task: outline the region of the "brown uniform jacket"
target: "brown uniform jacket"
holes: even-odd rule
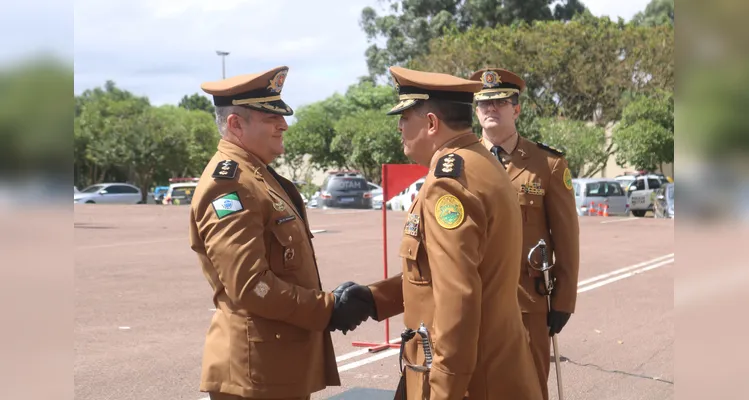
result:
[[[416,330],[423,322],[432,335],[434,356],[431,372],[427,375],[406,367],[407,399],[451,400],[464,398],[467,393],[469,399],[514,400],[539,400],[541,394],[518,302],[518,285],[521,250],[521,215],[515,192],[506,173],[496,159],[480,145],[476,136],[469,132],[449,142],[435,154],[426,179],[409,212],[400,249],[403,265],[403,274],[371,285],[379,321],[404,312],[405,327]],[[425,365],[425,357],[417,336],[405,347],[404,364]],[[436,177],[434,171],[449,170],[458,176]],[[442,157],[453,153],[452,162]],[[456,198],[463,207],[456,207]]]
[[[547,313],[546,299],[535,289],[536,278],[542,278],[542,274],[530,268],[527,259],[530,249],[537,245],[540,239],[544,239],[549,249],[549,261],[554,264],[550,272],[556,279],[552,299],[552,306],[555,310],[571,313],[575,311],[579,265],[579,225],[571,179],[566,161],[561,154],[553,149],[545,148],[520,136],[517,146],[510,154],[510,160],[506,162],[507,172],[517,193],[522,212],[523,224],[523,256],[521,262],[521,286],[531,295],[532,301],[525,295],[519,295],[522,311],[530,313]]]
[[[334,306],[334,297],[322,291],[305,210],[296,208],[294,200],[303,205],[300,195],[291,182],[282,178],[276,179],[259,159],[231,143],[221,140],[216,153],[206,167],[201,177],[191,204],[190,223],[190,246],[197,254],[204,274],[213,290],[216,309],[207,332],[204,350],[200,391],[218,391],[245,397],[302,397],[331,385],[340,385],[330,333],[326,329]],[[226,208],[236,211],[227,214]]]

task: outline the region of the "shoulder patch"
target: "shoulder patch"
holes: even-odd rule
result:
[[[565,152],[561,150],[555,148],[544,143],[538,142],[536,142],[538,146],[539,147],[543,149],[553,153],[560,156],[564,156]]]
[[[463,222],[465,214],[463,206],[459,199],[452,195],[443,195],[438,200],[435,206],[435,214],[438,224],[445,229],[453,229],[459,226]]]
[[[456,178],[460,176],[463,168],[463,161],[462,157],[454,153],[450,153],[440,158],[437,163],[434,173],[435,177],[449,177]]]
[[[225,160],[217,165],[211,177],[223,179],[234,179],[238,165],[238,163],[234,161],[230,160]]]
[[[226,216],[242,210],[243,210],[243,206],[237,192],[233,192],[218,198],[211,203],[213,207],[216,215],[219,220]]]

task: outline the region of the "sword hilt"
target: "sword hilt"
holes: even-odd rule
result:
[[[429,370],[431,367],[433,359],[430,340],[431,340],[428,330],[422,321],[417,331],[417,332],[421,337],[422,346],[425,354],[426,366]]]

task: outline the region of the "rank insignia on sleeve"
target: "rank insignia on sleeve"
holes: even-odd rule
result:
[[[420,214],[409,214],[407,220],[406,224],[404,228],[404,234],[412,236],[417,236],[419,227],[420,219]]]
[[[219,163],[211,176],[215,178],[226,179],[233,179],[235,176],[238,164],[234,161],[230,160],[226,160]]]
[[[569,169],[570,168],[565,168],[565,170],[563,174],[563,179],[565,187],[569,190],[572,190],[573,186],[572,185],[572,180],[571,173]]]
[[[463,222],[465,214],[464,213],[464,209],[462,204],[458,198],[452,195],[444,195],[439,198],[435,206],[435,213],[436,219],[439,225],[446,229],[453,229],[459,226]]]
[[[242,210],[243,210],[243,206],[236,192],[232,192],[217,199],[212,202],[213,207],[217,217],[221,219],[226,216]]]
[[[456,178],[460,176],[463,166],[463,158],[456,154],[452,153],[440,158],[437,163],[434,174],[437,177],[449,177]]]

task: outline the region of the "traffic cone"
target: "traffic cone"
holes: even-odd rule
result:
[[[602,216],[604,217],[608,217],[609,215],[608,211],[609,207],[608,203],[604,204],[603,212]]]
[[[604,217],[604,210],[605,204],[603,203],[602,202],[599,206],[597,215],[602,217],[603,215]]]
[[[589,211],[589,216],[594,216],[597,214],[596,203],[591,201]]]

